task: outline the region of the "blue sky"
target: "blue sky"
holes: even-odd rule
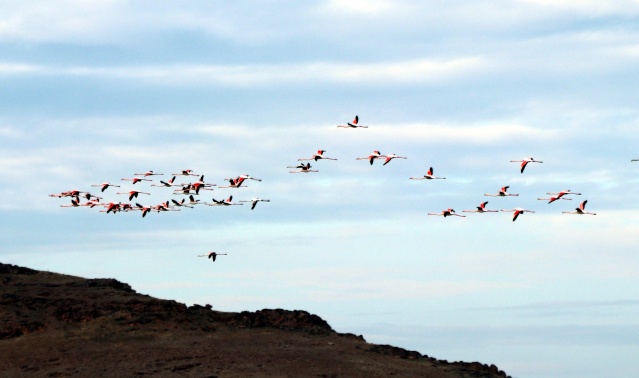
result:
[[[515,377],[602,377],[611,367],[620,375],[638,375],[635,358],[639,350],[639,207],[636,200],[639,172],[638,125],[639,2],[635,0],[601,1],[538,0],[502,1],[265,1],[156,3],[155,1],[0,2],[0,176],[2,242],[0,261],[85,277],[115,277],[145,294],[232,311],[268,308],[304,309],[324,317],[337,331],[360,333],[370,342],[392,344],[443,359],[491,362]],[[118,181],[140,171],[173,172],[189,168],[220,186],[227,177],[246,174],[263,179],[243,189],[217,189],[199,198],[270,199],[252,211],[246,206],[198,208],[141,217],[139,212],[108,215],[86,208],[59,208],[69,200],[47,195],[107,181],[123,185],[107,190],[106,200],[126,200],[115,191],[140,187],[153,193],[138,200],[149,205],[175,197],[168,190]],[[515,223],[507,213],[470,214],[465,218],[427,217],[427,212],[472,209],[487,199],[489,209],[529,208]],[[312,163],[319,173],[291,175],[286,167],[320,149],[339,160]],[[406,156],[385,166],[354,160],[375,150]],[[549,204],[536,198],[568,188],[583,195]],[[413,181],[408,177],[423,175],[430,166],[447,180]],[[594,216],[564,215],[586,199]],[[339,129],[335,126],[352,120],[356,113],[369,129]],[[522,175],[514,160],[533,156],[545,163],[530,165]],[[506,185],[519,197],[484,198]],[[224,253],[215,263],[195,256],[212,250]]]

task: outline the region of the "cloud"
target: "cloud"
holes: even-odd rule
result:
[[[148,85],[197,86],[214,84],[245,87],[264,86],[302,85],[312,83],[357,84],[363,86],[380,84],[413,85],[421,83],[439,83],[477,73],[489,67],[489,61],[479,56],[467,56],[449,59],[415,59],[400,61],[369,63],[349,63],[317,62],[294,64],[244,65],[208,65],[186,64],[151,66],[96,67],[88,66],[46,66],[6,62],[0,64],[0,73],[6,75],[26,75],[35,74],[57,76],[72,76],[122,80],[135,80],[143,82]]]

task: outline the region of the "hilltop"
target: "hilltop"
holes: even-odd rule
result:
[[[127,284],[110,278],[90,279],[42,271],[0,263],[0,367],[5,377],[130,376],[245,377],[352,377],[413,376],[437,378],[452,377],[508,377],[495,366],[474,362],[448,362],[397,347],[367,343],[362,336],[335,332],[328,323],[318,316],[300,310],[266,309],[254,312],[217,312],[209,305],[187,305],[171,300],[162,300],[138,293]]]

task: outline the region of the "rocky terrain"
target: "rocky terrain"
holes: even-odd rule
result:
[[[113,279],[89,279],[41,271],[0,263],[0,369],[3,377],[123,377],[156,376],[213,377],[424,377],[508,377],[495,366],[474,362],[448,362],[397,347],[367,343],[362,336],[337,333],[322,318],[304,311],[275,309],[235,313],[214,311],[210,305],[187,306],[171,300],[161,300],[137,293],[128,285]]]

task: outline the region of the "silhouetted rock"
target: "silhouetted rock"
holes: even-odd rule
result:
[[[507,377],[495,365],[459,362],[451,363],[393,346],[368,344],[361,335],[337,333],[320,317],[301,310],[265,309],[254,312],[243,311],[239,313],[214,311],[211,305],[185,305],[172,300],[162,300],[139,294],[127,284],[113,279],[88,279],[46,272],[0,263],[0,368],[6,376],[67,376],[71,375],[92,376],[172,376],[177,373],[204,377],[223,376],[239,377],[252,376],[314,376],[337,377],[417,376],[437,378],[448,377]]]

